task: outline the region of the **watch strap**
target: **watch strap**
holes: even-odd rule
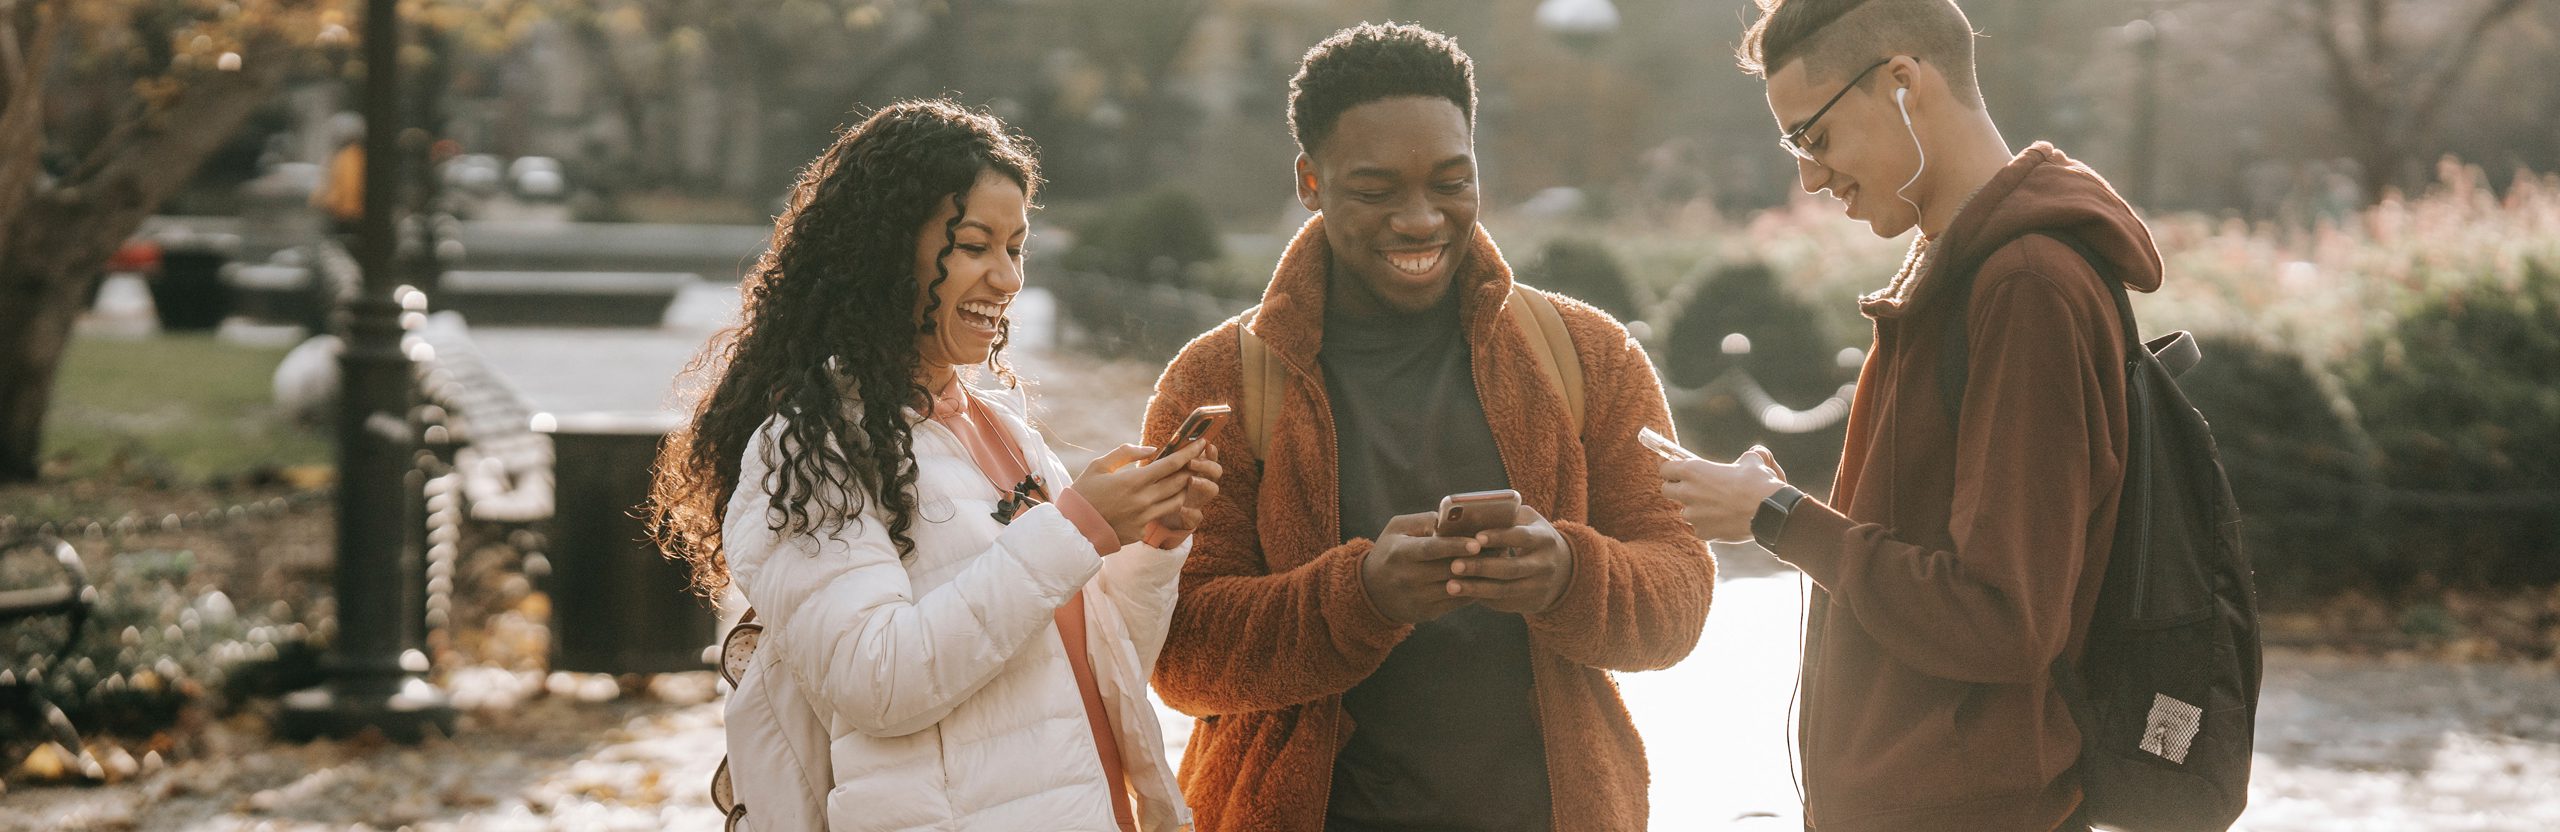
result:
[[[1777,549],[1776,544],[1783,534],[1793,509],[1805,495],[1801,490],[1791,486],[1785,486],[1763,499],[1751,522],[1751,530],[1756,543],[1774,553]]]

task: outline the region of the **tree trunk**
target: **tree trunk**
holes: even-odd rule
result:
[[[0,219],[0,303],[0,482],[30,481],[40,474],[41,430],[51,404],[58,367],[79,312],[86,285],[125,240],[270,96],[284,75],[287,57],[283,41],[264,37],[243,47],[244,67],[238,71],[201,73],[187,79],[177,98],[155,111],[139,112],[118,125],[60,184],[25,195],[14,214]],[[0,143],[0,152],[10,160],[42,152],[43,141]],[[9,109],[40,101],[14,96]]]
[[[2411,159],[2422,152],[2435,131],[2444,104],[2452,99],[2481,52],[2481,43],[2532,0],[2492,0],[2469,17],[2467,23],[2434,49],[2412,48],[2393,39],[2398,32],[2391,0],[2364,0],[2355,9],[2340,9],[2337,0],[2302,0],[2290,9],[2293,22],[2308,34],[2324,60],[2329,88],[2350,155],[2364,168],[2358,176],[2368,203],[2379,201],[2387,191],[2423,179],[2411,176]],[[2437,54],[2449,56],[2437,67],[2422,57]],[[2352,35],[2339,22],[2353,20]],[[2421,59],[2405,61],[2399,56],[2417,54]]]
[[[52,257],[14,245],[13,250],[37,256],[16,256],[0,262],[0,482],[32,481],[39,475],[42,426],[50,407],[56,374],[80,307],[85,281],[66,279]]]
[[[2361,197],[2367,204],[2377,203],[2390,191],[2400,188],[2406,181],[2403,174],[2409,156],[2400,142],[2389,136],[2369,135],[2356,143],[2352,154],[2361,169],[2358,174]]]

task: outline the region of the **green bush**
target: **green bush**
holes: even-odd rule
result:
[[[1524,278],[1531,286],[1573,297],[1609,313],[1622,321],[1635,321],[1642,317],[1643,311],[1632,290],[1625,268],[1607,245],[1597,240],[1580,237],[1560,237],[1549,242]]]
[[[2431,575],[2452,586],[2560,582],[2560,460],[2560,265],[2530,262],[2515,283],[2484,281],[2444,291],[2400,317],[2387,336],[2366,345],[2345,368],[2349,390],[2381,455],[2382,478],[2396,490],[2390,504],[2391,544],[2405,557],[2409,573]]]
[[[1854,380],[1854,370],[1840,367],[1836,358],[1844,345],[1833,340],[1819,311],[1782,289],[1772,269],[1758,262],[1724,266],[1705,279],[1683,304],[1656,356],[1672,388],[1694,390],[1707,386],[1734,369],[1743,370],[1780,404],[1795,409],[1813,408],[1836,394],[1842,384]],[[1809,432],[1788,434],[1768,430],[1758,416],[1728,390],[1693,401],[1674,412],[1685,445],[1715,459],[1729,459],[1756,443],[1773,449],[1795,483],[1816,494],[1828,489],[1846,431],[1842,421]],[[1748,353],[1730,354],[1723,349],[1728,336],[1736,333],[1749,340]]]
[[[1809,305],[1784,291],[1771,268],[1757,262],[1722,267],[1707,277],[1682,306],[1664,343],[1666,375],[1672,386],[1697,388],[1736,368],[1745,369],[1779,401],[1792,407],[1809,407],[1828,397],[1853,377],[1838,366],[1835,356],[1841,347],[1828,332],[1823,317]],[[1750,341],[1747,355],[1727,355],[1722,348],[1727,335],[1740,334]]]
[[[1067,269],[1104,275],[1122,280],[1187,288],[1206,288],[1200,273],[1213,268],[1224,254],[1220,234],[1208,211],[1195,196],[1178,188],[1164,187],[1116,201],[1080,232],[1074,248],[1062,260]]]
[[[2179,388],[2209,421],[2244,519],[2243,542],[2257,572],[2260,593],[2277,598],[2321,597],[2341,589],[2368,584],[2390,550],[2378,543],[2374,521],[2379,504],[2371,490],[2378,472],[2355,427],[2298,354],[2239,337],[2208,336],[2200,340],[2204,361],[2179,380]]]
[[[2489,279],[2438,287],[2342,361],[2337,383],[2324,386],[2304,357],[2248,338],[2208,337],[2204,361],[2179,384],[2211,423],[2245,521],[2245,538],[2264,594],[2279,602],[2320,599],[2351,588],[2386,597],[2440,587],[2475,588],[2560,583],[2560,269],[2534,262],[2514,280]]]

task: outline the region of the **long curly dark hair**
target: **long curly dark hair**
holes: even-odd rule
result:
[[[843,134],[802,173],[775,228],[769,248],[743,282],[741,323],[713,338],[687,369],[688,378],[710,381],[686,423],[661,445],[646,516],[653,537],[669,557],[688,561],[696,590],[714,599],[731,580],[721,544],[726,508],[738,485],[742,457],[757,430],[772,416],[784,417],[773,468],[760,485],[773,496],[768,528],[787,534],[829,532],[861,513],[872,500],[888,518],[888,532],[903,558],[914,550],[909,530],[916,507],[912,430],[901,409],[931,401],[919,380],[919,335],[930,333],[939,297],[928,292],[947,278],[955,221],[947,224],[933,284],[919,287],[913,252],[925,225],[946,198],[959,205],[982,174],[993,170],[1035,195],[1041,179],[1032,146],[992,116],[946,100],[919,100],[888,105]],[[987,363],[1009,385],[1016,382],[999,357],[1006,340],[1001,333]],[[921,317],[917,312],[919,295],[929,299]]]

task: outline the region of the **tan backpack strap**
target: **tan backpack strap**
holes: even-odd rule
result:
[[[1263,459],[1267,456],[1276,408],[1273,402],[1277,389],[1285,385],[1285,371],[1262,340],[1249,329],[1260,309],[1257,305],[1238,316],[1239,362],[1242,385],[1242,401],[1237,403],[1247,436],[1248,448],[1254,461]]]
[[[1583,426],[1586,406],[1583,371],[1578,354],[1558,308],[1551,299],[1534,289],[1515,283],[1512,288],[1512,302],[1507,305],[1509,316],[1529,342],[1542,374],[1561,394],[1568,412],[1569,426],[1578,437]]]

